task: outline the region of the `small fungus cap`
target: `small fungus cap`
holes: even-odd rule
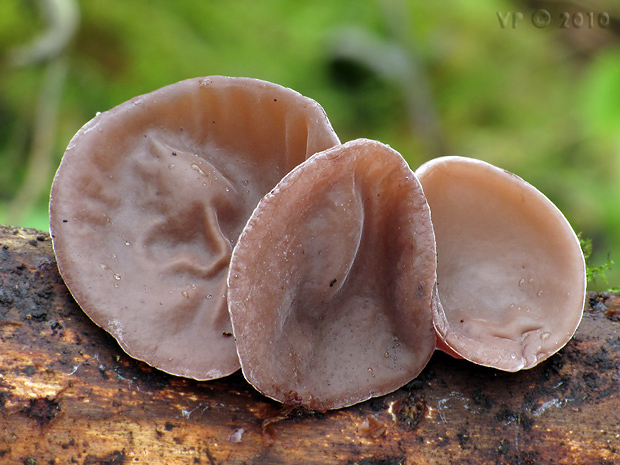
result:
[[[397,152],[378,142],[361,139],[318,153],[292,171],[257,206],[234,249],[229,272],[229,308],[242,369],[247,380],[265,395],[281,402],[321,411],[343,407],[394,391],[418,375],[432,356],[436,341],[432,323],[431,304],[436,280],[435,245],[429,209],[417,178]]]
[[[586,280],[584,259],[578,239],[567,220],[554,204],[535,188],[517,176],[482,161],[461,157],[443,157],[429,161],[416,170],[429,204],[436,238],[437,256],[438,293],[434,310],[434,323],[438,338],[438,348],[479,364],[511,372],[532,367],[556,352],[570,340],[580,323],[585,295]]]
[[[74,298],[91,319],[113,335],[128,354],[168,373],[199,379],[214,379],[237,371],[239,366],[226,303],[226,278],[232,248],[257,203],[285,174],[312,154],[340,143],[320,105],[292,90],[256,79],[215,76],[185,80],[133,99],[98,115],[78,132],[68,147],[53,182],[50,203],[50,227],[59,270]]]

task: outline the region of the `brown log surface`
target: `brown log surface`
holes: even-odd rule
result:
[[[560,352],[533,369],[512,374],[481,367],[437,353],[419,377],[392,394],[345,409],[323,413],[289,410],[257,393],[238,373],[222,380],[201,382],[170,376],[126,356],[114,339],[90,321],[75,303],[58,274],[48,233],[0,226],[0,464],[87,464],[324,464],[393,465],[408,464],[620,464],[620,348],[620,295],[588,293],[584,317],[576,336]]]

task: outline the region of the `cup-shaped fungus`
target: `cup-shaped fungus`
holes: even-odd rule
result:
[[[228,303],[242,369],[246,379],[265,395],[286,404],[299,405],[321,411],[343,407],[396,390],[418,375],[431,357],[436,341],[432,323],[431,305],[436,279],[436,256],[429,208],[418,180],[398,153],[383,144],[362,139],[329,149],[315,155],[287,175],[257,206],[234,248],[229,273]]]
[[[73,296],[90,318],[113,335],[128,354],[168,373],[199,379],[212,379],[235,372],[239,367],[226,301],[226,278],[232,248],[258,201],[291,170],[311,155],[340,143],[320,105],[288,88],[255,79],[216,77],[189,79],[133,99],[95,117],[78,132],[67,149],[53,183],[50,204],[50,226],[59,269]]]
[[[585,265],[579,242],[569,223],[555,205],[530,184],[513,174],[481,161],[462,157],[443,157],[429,161],[416,170],[429,204],[436,238],[438,296],[434,310],[434,323],[438,338],[438,348],[455,356],[465,358],[478,364],[509,371],[531,368],[563,347],[570,339],[580,323],[585,295]]]

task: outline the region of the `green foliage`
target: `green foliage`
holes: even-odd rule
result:
[[[582,92],[583,96],[584,126],[587,135],[596,138],[600,141],[620,142],[620,134],[618,130],[620,126],[620,50],[612,49],[603,52],[596,57],[585,76]]]
[[[593,248],[591,239],[582,237],[581,232],[578,237],[582,252],[584,256],[586,268],[586,280],[588,284],[596,284],[597,279],[601,279],[606,285],[609,285],[609,281],[607,277],[606,272],[612,269],[615,262],[608,257],[603,265],[595,266],[591,263],[590,258],[592,254]],[[608,289],[611,292],[620,292],[620,287],[615,287]]]
[[[536,186],[560,208],[576,230],[596,239],[590,261],[605,264],[592,269],[591,278],[620,284],[620,271],[606,262],[620,257],[620,116],[620,43],[610,28],[560,30],[556,21],[545,29],[534,28],[528,20],[531,11],[528,2],[503,0],[488,2],[414,2],[410,0],[343,0],[336,2],[292,2],[288,0],[234,0],[223,2],[200,0],[134,0],[128,1],[76,0],[80,10],[80,29],[66,52],[69,65],[58,107],[55,135],[50,148],[50,166],[56,167],[74,132],[95,115],[133,97],[186,78],[215,74],[258,77],[291,87],[321,103],[343,142],[360,136],[383,141],[402,153],[413,169],[426,160],[442,154],[468,156],[482,159],[514,172]],[[8,66],[1,58],[44,31],[45,18],[37,8],[39,1],[1,0],[0,5],[0,224],[9,221],[7,213],[26,175],[45,69],[42,64],[19,68]],[[17,220],[20,225],[46,229],[48,195],[54,170],[50,170],[39,200]],[[341,40],[351,30],[359,31],[372,47],[358,47],[359,58],[342,61]],[[522,11],[525,19],[515,27],[500,28],[496,12]],[[595,9],[620,18],[620,6],[610,0],[598,0]],[[394,74],[393,60],[396,56],[408,73]],[[442,144],[427,144],[425,138],[438,138]]]

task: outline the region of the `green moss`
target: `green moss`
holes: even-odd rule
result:
[[[591,263],[590,258],[592,254],[593,248],[591,239],[582,237],[580,232],[578,236],[581,248],[584,256],[586,268],[586,276],[588,287],[592,284],[596,284],[599,279],[607,285],[609,285],[609,281],[607,277],[606,272],[612,269],[614,261],[608,256],[605,262],[601,265],[596,266]],[[609,292],[620,292],[620,287],[613,287],[608,289]]]

